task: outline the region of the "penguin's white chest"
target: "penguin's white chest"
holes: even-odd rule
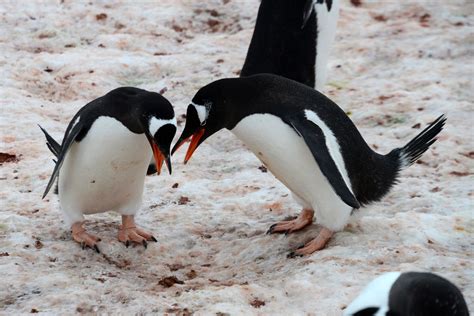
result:
[[[285,186],[291,190],[300,204],[304,207],[313,208],[319,216],[319,220],[333,222],[331,210],[335,216],[338,210],[347,210],[347,206],[337,195],[321,171],[303,138],[298,135],[293,129],[278,117],[270,114],[256,114],[244,117],[231,131],[246,144],[249,148]],[[339,227],[332,227],[332,229],[339,229]]]
[[[80,213],[89,214],[114,210],[121,213],[136,212],[135,208],[140,207],[147,167],[150,161],[152,154],[151,148],[144,134],[136,134],[127,129],[123,124],[111,117],[100,117],[94,122],[85,138],[78,142],[74,142],[67,154],[59,174],[59,196],[62,209],[67,213]]]

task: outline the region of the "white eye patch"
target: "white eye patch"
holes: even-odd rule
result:
[[[369,283],[357,298],[346,308],[344,312],[343,316],[351,315],[359,311],[369,307],[378,307],[379,309],[375,315],[378,316],[385,315],[389,308],[389,298],[390,290],[396,280],[400,277],[401,273],[399,272],[390,272],[383,274]]]
[[[149,131],[152,136],[163,126],[167,124],[171,124],[176,127],[177,124],[175,116],[174,118],[168,120],[160,119],[159,119],[155,117],[151,117],[149,123]]]
[[[208,117],[211,106],[211,103],[208,103],[204,105],[194,104],[196,103],[191,102],[191,103],[195,108],[197,112],[201,125],[204,125]]]

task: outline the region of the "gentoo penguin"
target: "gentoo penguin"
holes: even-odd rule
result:
[[[418,272],[389,272],[378,277],[368,284],[362,292],[344,311],[343,316],[446,316],[469,316],[467,305],[461,292],[453,283],[439,276],[432,273]]]
[[[248,77],[218,80],[200,89],[188,107],[186,125],[172,153],[188,139],[192,137],[185,159],[186,164],[197,147],[207,138],[222,128],[226,128],[235,134],[293,194],[294,198],[303,206],[303,211],[296,220],[281,222],[270,227],[269,233],[283,232],[288,233],[301,229],[312,222],[314,212],[318,223],[324,227],[315,239],[296,250],[292,255],[305,255],[323,248],[335,232],[343,229],[347,223],[353,209],[358,209],[361,205],[380,200],[397,181],[400,171],[411,165],[432,145],[445,122],[444,115],[438,118],[405,146],[393,150],[386,155],[380,155],[369,147],[345,112],[329,99],[317,91],[295,81],[270,74],[261,74]]]
[[[61,146],[41,127],[46,137],[47,145],[56,157],[55,167],[43,196],[45,197],[58,177],[59,202],[68,224],[70,223],[74,240],[99,252],[97,244],[100,239],[86,232],[83,223],[85,214],[93,214],[112,210],[122,215],[122,224],[117,238],[128,246],[131,242],[146,245],[148,240],[157,241],[151,234],[136,227],[134,217],[141,204],[146,171],[153,154],[159,174],[164,160],[171,175],[170,150],[171,143],[176,131],[176,121],[172,105],[160,94],[131,87],[122,87],[114,90],[84,106],[73,118],[67,128]]]
[[[334,39],[339,9],[339,0],[262,0],[259,9],[255,27],[244,65],[240,75],[244,77],[260,73],[273,73],[299,82],[321,91],[326,81],[327,63],[332,43]]]

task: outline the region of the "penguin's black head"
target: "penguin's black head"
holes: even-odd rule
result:
[[[140,112],[139,117],[144,130],[144,132],[152,148],[154,157],[156,164],[157,173],[160,174],[161,168],[164,161],[171,175],[172,170],[170,158],[170,150],[171,144],[176,132],[176,120],[173,108],[170,102],[160,95],[156,93],[149,93],[143,97],[140,103]]]
[[[389,272],[382,275],[370,282],[362,292],[345,310],[343,316],[366,316],[385,315],[389,316],[410,315],[428,315],[433,316],[456,315],[468,316],[469,314],[466,302],[460,290],[451,282],[435,274],[424,272]]]
[[[218,131],[225,127],[229,113],[226,113],[226,98],[224,97],[223,84],[228,79],[224,79],[212,83],[202,88],[197,92],[187,110],[185,127],[178,141],[173,147],[172,154],[191,137],[191,142],[188,148],[185,158],[184,163],[187,163],[198,146],[206,139]]]

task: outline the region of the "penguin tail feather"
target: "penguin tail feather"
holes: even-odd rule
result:
[[[46,138],[47,143],[46,141],[47,146],[52,153],[57,157],[58,157],[61,147],[58,142],[56,142],[52,136],[50,136],[48,132],[39,125],[38,125],[41,130],[44,134]]]
[[[440,133],[444,126],[447,118],[444,114],[443,114],[434,121],[408,143],[404,147],[396,149],[398,153],[399,169],[401,170],[406,168],[410,166],[414,163],[421,157],[423,153],[427,151],[430,146],[437,140],[436,136]]]

